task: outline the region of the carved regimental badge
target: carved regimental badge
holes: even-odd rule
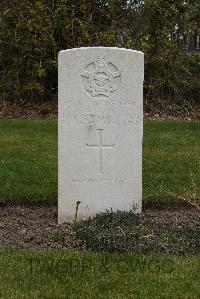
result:
[[[98,57],[95,61],[87,65],[83,71],[81,72],[82,82],[83,86],[87,92],[89,92],[91,96],[96,97],[109,97],[112,93],[116,91],[120,84],[121,74],[117,67],[102,57]]]

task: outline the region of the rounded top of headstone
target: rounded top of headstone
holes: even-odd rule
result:
[[[59,69],[63,68],[67,69],[69,78],[74,75],[74,82],[76,82],[78,77],[82,86],[86,93],[95,99],[106,99],[118,92],[120,88],[122,80],[125,87],[128,78],[133,81],[135,75],[135,80],[143,80],[144,74],[144,56],[143,52],[135,50],[115,47],[83,47],[81,48],[76,48],[64,50],[59,52]]]
[[[81,51],[94,50],[110,50],[114,51],[127,52],[136,53],[142,55],[143,55],[145,54],[141,51],[130,49],[125,48],[111,47],[97,46],[93,46],[95,47],[86,47],[74,48],[63,50],[62,50],[58,53],[65,52]]]

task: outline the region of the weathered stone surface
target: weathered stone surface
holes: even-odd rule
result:
[[[66,50],[59,52],[59,190],[58,213],[59,222],[74,220],[77,213],[77,219],[95,215],[98,212],[122,210],[129,211],[135,206],[137,212],[141,212],[142,198],[142,148],[143,126],[143,52],[116,48],[94,47]]]

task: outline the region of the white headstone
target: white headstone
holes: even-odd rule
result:
[[[115,211],[129,211],[136,207],[136,212],[141,212],[142,200],[142,149],[143,127],[143,92],[144,58],[142,52],[127,49],[103,47],[94,47],[90,48],[80,48],[61,51],[59,55],[59,181],[58,216],[59,223],[76,219],[83,219],[94,215],[98,212]]]

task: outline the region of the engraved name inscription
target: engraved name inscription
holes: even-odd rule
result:
[[[106,125],[110,124],[119,125],[130,125],[138,123],[142,121],[142,117],[136,116],[130,113],[122,114],[124,115],[116,114],[118,115],[110,114],[92,114],[88,113],[84,114],[78,114],[74,113],[72,114],[68,114],[64,115],[64,114],[60,116],[62,121],[69,125],[79,124],[82,125],[90,125],[91,123],[94,125]]]

